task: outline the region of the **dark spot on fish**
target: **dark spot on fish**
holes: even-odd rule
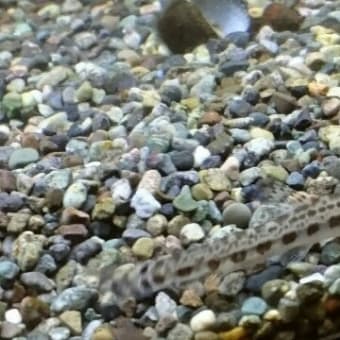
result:
[[[310,225],[309,225],[307,229],[307,234],[310,235],[314,234],[315,233],[319,230],[319,225],[315,223]]]
[[[219,267],[220,263],[220,261],[216,259],[212,259],[208,261],[207,264],[210,270],[214,271],[215,270]]]
[[[271,242],[269,241],[261,244],[260,244],[256,247],[256,251],[261,254],[263,254],[268,251],[271,247]]]
[[[236,263],[241,262],[244,260],[245,260],[246,256],[246,252],[245,251],[242,251],[232,254],[230,258],[231,258],[232,262]]]
[[[140,269],[140,273],[143,274],[145,274],[146,273],[148,268],[148,264],[146,263],[142,265]]]
[[[329,222],[330,228],[332,228],[340,226],[340,215],[336,216],[334,216],[330,218]]]
[[[144,278],[144,279],[141,280],[141,285],[143,289],[148,290],[152,287],[151,286],[148,280]]]
[[[158,274],[157,273],[153,275],[153,280],[156,284],[160,284],[164,283],[165,279],[164,275]]]
[[[297,234],[294,232],[290,232],[292,233],[289,233],[283,236],[282,239],[283,244],[288,244],[294,242],[297,237]]]
[[[190,267],[185,267],[181,268],[176,271],[176,274],[181,277],[185,276],[190,275],[193,269],[193,268],[189,266]]]
[[[319,209],[319,212],[322,213],[326,211],[326,207],[325,206],[321,206]]]
[[[316,215],[316,211],[314,210],[308,210],[307,213],[308,217],[314,217]]]
[[[336,207],[335,206],[334,204],[329,204],[327,207],[327,209],[332,210]]]

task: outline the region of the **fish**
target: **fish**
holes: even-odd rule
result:
[[[212,273],[224,276],[233,272],[242,271],[253,272],[261,264],[265,263],[269,258],[305,247],[309,247],[322,241],[340,237],[340,195],[336,193],[321,196],[304,192],[291,192],[287,193],[281,192],[276,193],[276,197],[281,194],[280,198],[285,198],[286,202],[277,204],[275,212],[258,214],[254,222],[246,229],[236,229],[221,238],[209,238],[201,243],[194,243],[189,248],[178,250],[168,254],[136,264],[128,264],[115,269],[113,265],[103,269],[100,282],[99,291],[101,296],[105,297],[103,301],[109,301],[113,299],[119,303],[131,297],[138,301],[151,297],[157,292],[168,289],[181,290],[196,281],[201,281]]]

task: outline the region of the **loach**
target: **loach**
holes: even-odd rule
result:
[[[209,239],[202,243],[194,244],[186,249],[138,264],[130,270],[122,270],[109,267],[103,269],[99,291],[106,301],[114,299],[119,305],[130,297],[140,300],[151,296],[158,291],[166,289],[180,289],[197,280],[201,280],[213,272],[224,276],[238,270],[256,271],[257,266],[264,263],[272,256],[285,253],[294,249],[304,246],[308,247],[319,242],[340,236],[340,195],[336,194],[321,196],[314,195],[303,192],[293,192],[287,199],[287,203],[278,206],[275,217],[263,216],[263,222],[251,226],[245,230],[236,230],[224,237],[216,239]]]

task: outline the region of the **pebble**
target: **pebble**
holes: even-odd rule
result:
[[[267,304],[263,299],[254,296],[249,298],[244,301],[241,308],[242,314],[246,315],[250,314],[251,315],[263,315],[266,311],[268,308]]]
[[[135,210],[138,217],[143,218],[148,218],[152,216],[154,214],[161,208],[161,204],[155,199],[151,192],[143,188],[139,188],[132,197],[131,201],[131,205]]]
[[[145,237],[141,237],[133,244],[132,249],[133,254],[138,257],[143,259],[147,259],[152,257],[154,251],[154,247],[155,247],[153,239]]]
[[[39,155],[38,151],[32,148],[21,148],[14,151],[13,152],[10,156],[9,160],[8,161],[8,165],[10,169],[15,169],[24,167],[29,164],[36,162],[39,160]]]
[[[80,287],[74,287],[68,288],[61,292],[52,302],[51,306],[51,310],[58,313],[69,310],[82,310],[87,307],[91,301],[96,295],[96,291],[94,289],[78,286]]]
[[[182,187],[181,191],[173,201],[173,203],[174,207],[181,211],[185,212],[189,212],[195,210],[198,206],[196,201],[192,198],[191,192],[189,186],[186,185]]]
[[[205,235],[203,230],[201,226],[199,224],[195,223],[190,223],[183,226],[180,231],[180,237],[182,242],[187,245],[188,244],[199,241],[203,239]]]
[[[84,184],[80,182],[76,182],[69,186],[66,191],[63,198],[63,204],[64,208],[68,208],[71,207],[76,208],[80,208],[85,202],[87,198],[87,188]]]
[[[18,274],[20,270],[17,264],[8,260],[1,260],[0,263],[0,284],[2,285],[8,281],[10,281],[14,279]]]
[[[16,324],[20,324],[22,322],[22,318],[19,310],[17,309],[10,309],[6,311],[4,316],[6,321],[10,323]]]
[[[199,312],[192,317],[190,321],[190,325],[191,329],[195,332],[203,331],[204,330],[208,330],[214,325],[216,321],[216,317],[215,313],[211,310],[207,309],[208,310],[203,310]]]
[[[242,203],[230,203],[223,211],[223,219],[225,224],[234,224],[238,227],[242,228],[246,228],[248,226],[251,216],[251,212],[247,205],[246,205]]]

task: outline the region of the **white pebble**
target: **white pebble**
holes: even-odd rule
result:
[[[300,279],[299,283],[301,284],[305,284],[311,282],[318,281],[325,282],[325,277],[320,273],[314,273],[312,274],[307,276]]]
[[[208,149],[202,146],[197,146],[193,153],[194,161],[194,166],[196,167],[200,167],[205,160],[210,157],[211,153]]]
[[[210,328],[214,325],[216,321],[216,317],[213,311],[209,310],[203,310],[192,317],[190,324],[191,329],[195,332],[206,330]]]
[[[204,237],[204,232],[202,228],[199,224],[195,223],[190,223],[183,226],[180,232],[180,238],[184,244],[190,244],[190,243],[202,240]]]
[[[10,309],[5,312],[5,320],[8,322],[15,324],[20,324],[22,321],[22,317],[18,309]]]

